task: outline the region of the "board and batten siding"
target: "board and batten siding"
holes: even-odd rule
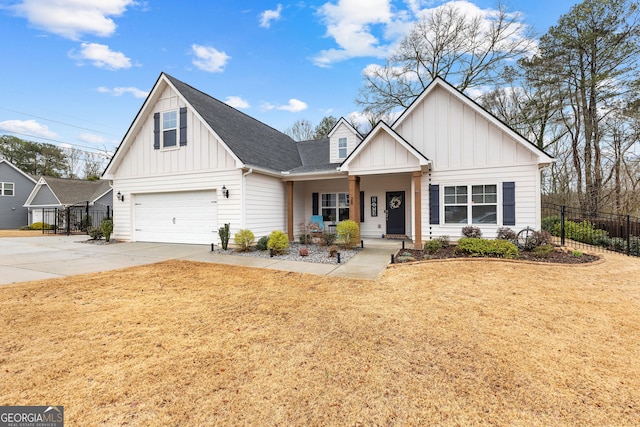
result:
[[[540,173],[537,165],[523,165],[519,166],[469,169],[464,171],[459,170],[435,171],[430,174],[425,174],[422,179],[422,237],[424,241],[445,235],[449,235],[453,241],[460,237],[463,224],[444,224],[444,187],[458,185],[496,185],[498,194],[497,213],[497,224],[477,224],[481,229],[485,238],[494,238],[498,228],[502,227],[503,215],[502,209],[503,193],[502,182],[515,182],[515,210],[516,224],[507,226],[516,232],[527,227],[540,229]],[[429,184],[440,186],[439,201],[440,225],[430,224],[429,205]]]
[[[118,240],[131,241],[134,237],[134,214],[136,194],[163,193],[186,191],[214,190],[218,191],[217,204],[217,222],[214,226],[214,230],[222,227],[225,223],[229,223],[233,234],[241,227],[242,173],[240,169],[224,171],[186,172],[177,174],[117,179],[114,190],[119,191],[126,196],[124,201],[114,200],[114,238]],[[230,198],[224,198],[221,194],[222,185],[229,190]],[[214,243],[219,243],[219,238],[216,234]]]
[[[345,158],[338,158],[338,144],[340,138],[347,138],[347,156],[354,150],[361,141],[359,137],[352,132],[347,126],[342,123],[341,122],[335,130],[334,130],[330,139],[330,163],[338,163],[342,162]]]
[[[245,211],[245,221],[244,228],[251,230],[256,237],[256,241],[260,237],[267,236],[273,231],[277,230],[286,231],[286,190],[285,183],[280,179],[253,172],[245,177],[245,189],[246,193],[244,209]]]
[[[498,167],[529,164],[537,164],[538,155],[515,140],[480,113],[461,101],[451,93],[438,86],[431,93],[394,127],[395,131],[433,162],[432,168],[436,171],[450,169],[466,170],[470,168],[489,167]]]
[[[379,133],[361,149],[349,164],[349,172],[352,174],[365,173],[384,173],[389,171],[408,170],[420,170],[419,160],[394,138],[385,131]]]
[[[193,172],[217,169],[231,169],[236,167],[236,161],[225,148],[193,112],[191,108],[187,108],[187,145],[168,148],[154,149],[154,128],[153,113],[179,109],[186,106],[179,96],[168,86],[153,107],[152,111],[133,136],[134,140],[129,146],[127,152],[115,173],[118,178],[123,178],[187,172]]]
[[[411,238],[413,228],[412,221],[413,207],[411,196],[411,174],[387,174],[385,175],[369,175],[361,177],[360,186],[360,190],[364,192],[364,221],[361,222],[360,227],[361,236],[369,238],[379,238],[386,233],[386,193],[396,191],[405,191],[405,228],[407,237]],[[377,216],[371,216],[371,196],[377,196]]]

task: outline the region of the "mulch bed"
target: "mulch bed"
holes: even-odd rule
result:
[[[582,264],[594,262],[600,259],[598,256],[581,252],[579,256],[575,255],[570,251],[563,250],[562,248],[557,248],[552,252],[545,255],[539,255],[529,251],[519,251],[519,255],[517,259],[529,261],[540,262],[563,264]],[[477,258],[466,254],[460,254],[455,252],[455,244],[441,249],[437,253],[431,254],[425,254],[423,250],[409,249],[401,249],[396,253],[395,257],[396,261],[403,253],[409,253],[417,261],[457,258]]]

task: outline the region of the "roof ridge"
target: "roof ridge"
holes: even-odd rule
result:
[[[162,72],[169,80],[176,81],[205,96],[215,101],[223,106],[243,115],[244,116],[250,119],[274,130],[280,133],[288,138],[292,138],[290,136],[266,123],[265,123],[238,109],[233,107],[226,103],[199,89],[194,87],[191,85],[164,72]]]

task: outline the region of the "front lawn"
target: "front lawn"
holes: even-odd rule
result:
[[[257,425],[640,425],[640,260],[606,253],[604,263],[574,266],[455,260],[449,262],[402,265],[388,269],[376,282],[213,264],[173,261],[110,272],[0,287],[0,405],[64,405],[68,426]]]

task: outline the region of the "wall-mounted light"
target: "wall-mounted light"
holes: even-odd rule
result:
[[[120,191],[119,191],[116,196],[118,197],[116,198],[122,202],[124,202],[125,197],[124,196]]]
[[[223,183],[222,191],[222,195],[226,198],[229,198],[229,191]]]

